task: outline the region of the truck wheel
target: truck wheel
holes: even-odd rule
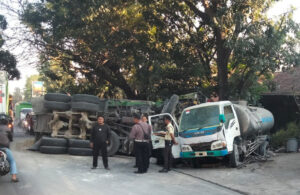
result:
[[[61,102],[67,103],[71,101],[71,97],[65,94],[55,93],[47,93],[49,94],[45,94],[44,99],[48,101],[52,101]]]
[[[238,151],[238,146],[235,142],[233,145],[233,150],[231,154],[230,155],[230,166],[234,168],[235,168],[241,164],[239,150]]]
[[[52,146],[67,147],[67,140],[63,138],[54,138],[46,137],[42,137],[41,140],[41,146]]]
[[[86,156],[92,156],[93,154],[93,150],[90,148],[74,148],[70,147],[68,150],[68,153],[71,155]]]
[[[76,94],[72,96],[72,101],[75,102],[85,102],[94,104],[98,104],[100,103],[100,99],[97,96],[84,94]]]
[[[41,153],[50,154],[66,154],[67,152],[67,147],[53,146],[42,146],[40,147],[40,151]]]
[[[90,150],[90,142],[87,140],[71,139],[70,138],[68,143],[70,144],[68,144],[70,148],[89,148]]]
[[[107,148],[108,156],[113,156],[119,149],[120,145],[120,141],[119,137],[115,132],[111,131],[111,136],[108,147]]]
[[[35,151],[39,151],[41,144],[41,139],[36,142],[29,148],[26,150]]]
[[[72,102],[71,105],[72,110],[77,111],[81,111],[94,112],[98,112],[99,108],[99,105],[98,104],[83,102]]]
[[[269,149],[269,143],[270,142],[266,141],[259,147],[259,153],[261,156],[266,157]]]
[[[70,110],[70,105],[71,104],[62,102],[50,101],[44,101],[44,104],[45,108],[52,110],[54,110],[65,111]]]

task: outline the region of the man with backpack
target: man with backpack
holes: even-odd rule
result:
[[[141,118],[139,114],[134,114],[133,116],[133,120],[135,124],[132,128],[131,132],[130,133],[130,138],[134,140],[135,142],[135,149],[136,159],[138,170],[133,173],[135,173],[139,174],[146,173],[148,169],[149,165],[149,146],[151,138],[151,127],[146,123],[141,121],[140,118]]]

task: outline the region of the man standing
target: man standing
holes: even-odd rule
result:
[[[111,134],[110,129],[108,125],[104,124],[104,117],[102,116],[98,116],[97,123],[93,128],[92,131],[90,141],[90,147],[93,148],[93,165],[92,169],[96,169],[98,165],[98,162],[99,150],[101,150],[102,160],[103,160],[103,164],[106,170],[110,170],[110,168],[108,166],[108,162],[107,145],[109,142]]]
[[[151,129],[147,123],[141,121],[140,119],[140,115],[138,114],[134,114],[133,119],[133,120],[135,124],[132,128],[132,129],[130,133],[130,138],[135,140],[135,149],[136,159],[138,170],[138,171],[133,172],[139,174],[146,173],[149,166],[149,145],[151,133]]]
[[[16,163],[14,159],[11,151],[9,148],[9,144],[10,140],[9,133],[10,131],[8,127],[7,126],[7,121],[4,119],[0,119],[0,149],[2,150],[6,153],[8,162],[9,162],[10,166],[11,181],[13,182],[17,182],[19,181],[17,177],[17,168]]]
[[[166,132],[155,134],[158,135],[163,135],[165,140],[164,157],[164,168],[158,172],[165,173],[167,173],[169,170],[170,172],[171,162],[172,152],[172,148],[173,142],[176,146],[178,144],[175,139],[174,134],[174,128],[172,124],[171,123],[171,117],[168,115],[167,114],[164,118],[164,122],[166,125]]]

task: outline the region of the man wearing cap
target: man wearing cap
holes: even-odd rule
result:
[[[149,125],[146,123],[141,121],[140,119],[140,115],[138,114],[134,114],[133,118],[133,122],[136,124],[132,127],[132,129],[130,133],[130,138],[134,140],[135,142],[135,149],[136,159],[138,170],[133,173],[135,173],[139,174],[146,173],[148,169],[149,165],[149,146],[151,133],[151,129]]]

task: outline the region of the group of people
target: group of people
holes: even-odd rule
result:
[[[141,116],[138,114],[134,114],[133,118],[134,126],[133,126],[129,136],[134,142],[134,146],[136,161],[136,165],[134,166],[138,169],[134,173],[138,174],[142,174],[147,172],[149,167],[149,162],[152,148],[151,141],[152,127],[147,123],[148,119],[146,115]],[[99,152],[101,152],[103,163],[105,169],[110,170],[108,164],[108,160],[107,145],[109,144],[111,133],[109,126],[105,124],[103,116],[98,116],[97,120],[97,124],[93,128],[91,133],[90,142],[90,146],[93,150],[93,164],[92,169],[96,169],[98,165],[98,160]],[[156,135],[164,137],[165,141],[164,156],[164,168],[158,172],[166,173],[170,170],[171,164],[171,153],[172,145],[177,143],[174,136],[174,128],[171,123],[171,119],[169,116],[165,116],[164,120],[166,127],[166,132],[154,133]],[[4,120],[0,120],[0,150],[3,150],[7,155],[7,159],[10,165],[10,169],[11,179],[12,182],[18,182],[17,173],[17,167],[11,151],[9,148],[10,142],[9,135],[8,137],[9,130]]]
[[[138,169],[133,173],[140,174],[147,173],[148,170],[152,147],[151,141],[152,127],[147,123],[148,121],[147,115],[140,116],[139,114],[134,114],[133,117],[134,126],[132,128],[129,136],[134,142],[134,148],[136,160],[136,164],[134,167]],[[109,126],[104,123],[104,116],[98,116],[97,123],[93,128],[91,133],[90,142],[90,147],[93,148],[93,164],[92,169],[96,169],[98,165],[98,160],[99,150],[101,153],[103,164],[105,169],[110,170],[108,165],[107,148],[107,144],[109,144],[110,137],[111,135]],[[159,172],[163,173],[167,173],[170,169],[171,165],[172,147],[173,144],[178,144],[175,139],[174,134],[174,128],[172,125],[170,116],[166,115],[164,118],[164,122],[166,126],[166,131],[161,132],[152,134],[163,137],[165,141],[164,156],[164,167]]]

